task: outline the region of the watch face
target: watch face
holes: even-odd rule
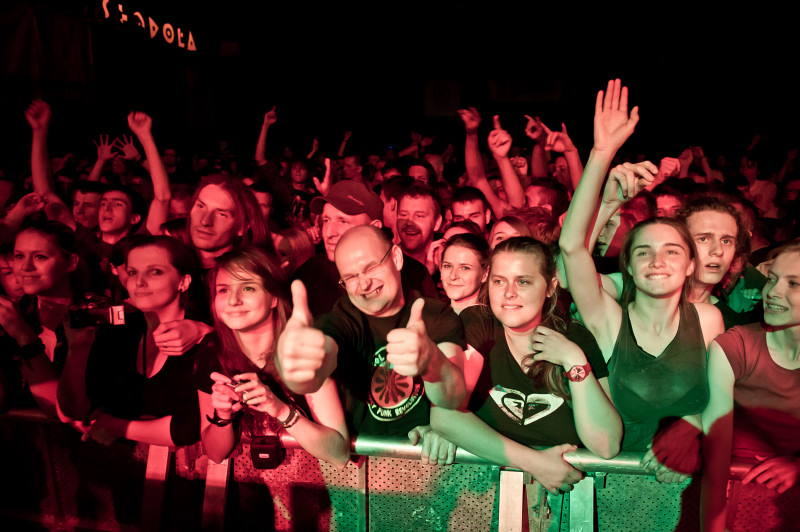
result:
[[[573,381],[579,382],[583,380],[587,377],[587,372],[585,366],[575,366],[569,370],[569,379]]]

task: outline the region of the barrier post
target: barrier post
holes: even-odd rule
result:
[[[142,503],[141,522],[142,530],[161,530],[162,510],[165,493],[166,481],[170,467],[171,451],[169,447],[154,445],[149,445],[148,456],[146,467],[145,480]]]
[[[220,531],[224,530],[225,512],[228,489],[232,471],[231,462],[232,458],[227,458],[218,464],[209,459],[207,468],[201,522],[201,529],[205,532]]]
[[[594,499],[595,487],[594,477],[587,475],[581,481],[574,485],[573,489],[569,494],[570,532],[594,532],[594,511],[595,501]]]
[[[523,498],[523,490],[524,472],[516,470],[508,470],[504,469],[500,471],[499,490],[498,523],[498,532],[518,532],[522,530],[523,512],[522,504]]]

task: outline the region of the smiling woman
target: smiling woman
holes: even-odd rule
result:
[[[473,306],[462,311],[468,346],[464,371],[470,395],[468,412],[433,408],[431,418],[433,428],[461,447],[497,463],[508,464],[526,471],[552,493],[568,491],[583,476],[563,460],[562,455],[582,444],[599,455],[609,458],[617,454],[622,430],[621,420],[605,392],[607,372],[602,356],[588,331],[578,324],[567,325],[557,314],[557,285],[553,256],[545,245],[529,237],[512,237],[499,244],[492,253],[486,285],[490,306]],[[541,451],[533,450],[529,446],[549,447]]]
[[[196,336],[182,346],[173,345],[184,340],[158,341],[166,331],[185,323],[185,318],[194,318],[191,310],[195,303],[200,309],[205,306],[200,293],[195,291],[191,303],[189,299],[190,287],[198,277],[198,267],[194,253],[177,239],[165,236],[137,236],[132,239],[125,263],[127,268],[127,287],[134,309],[126,309],[124,325],[102,325],[94,329],[69,329],[68,334],[74,341],[71,347],[69,361],[70,373],[65,373],[59,388],[59,404],[66,418],[77,420],[94,419],[85,429],[84,439],[91,439],[108,444],[120,438],[167,446],[192,444],[199,440],[199,415],[192,383],[194,360],[197,353],[208,348],[208,339],[196,344]],[[85,385],[77,384],[85,375]]]
[[[349,440],[343,412],[335,386],[331,379],[327,379],[319,391],[305,396],[297,396],[286,390],[280,382],[274,360],[275,344],[287,320],[290,297],[283,272],[275,258],[255,247],[247,247],[221,255],[208,276],[209,291],[213,298],[213,313],[217,333],[213,342],[215,347],[198,360],[196,371],[197,400],[200,410],[201,436],[205,453],[219,463],[234,450],[240,429],[254,439],[286,429],[312,455],[343,467],[349,459]]]

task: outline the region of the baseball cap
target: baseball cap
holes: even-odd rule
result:
[[[331,186],[328,195],[324,197],[320,196],[313,198],[310,205],[310,209],[313,214],[320,215],[326,202],[334,207],[348,215],[367,214],[371,220],[382,220],[383,212],[383,205],[379,196],[361,183],[346,180],[338,182]]]

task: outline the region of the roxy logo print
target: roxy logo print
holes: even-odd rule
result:
[[[552,413],[564,403],[564,399],[550,394],[539,394],[535,393],[525,396],[522,392],[497,385],[490,391],[490,395],[500,409],[515,422],[521,425],[528,425]]]
[[[403,417],[421,401],[424,390],[424,386],[421,377],[410,377],[401,375],[390,368],[386,360],[386,349],[384,345],[375,354],[373,360],[373,370],[369,397],[367,403],[368,409],[373,418],[379,421],[393,421]]]

